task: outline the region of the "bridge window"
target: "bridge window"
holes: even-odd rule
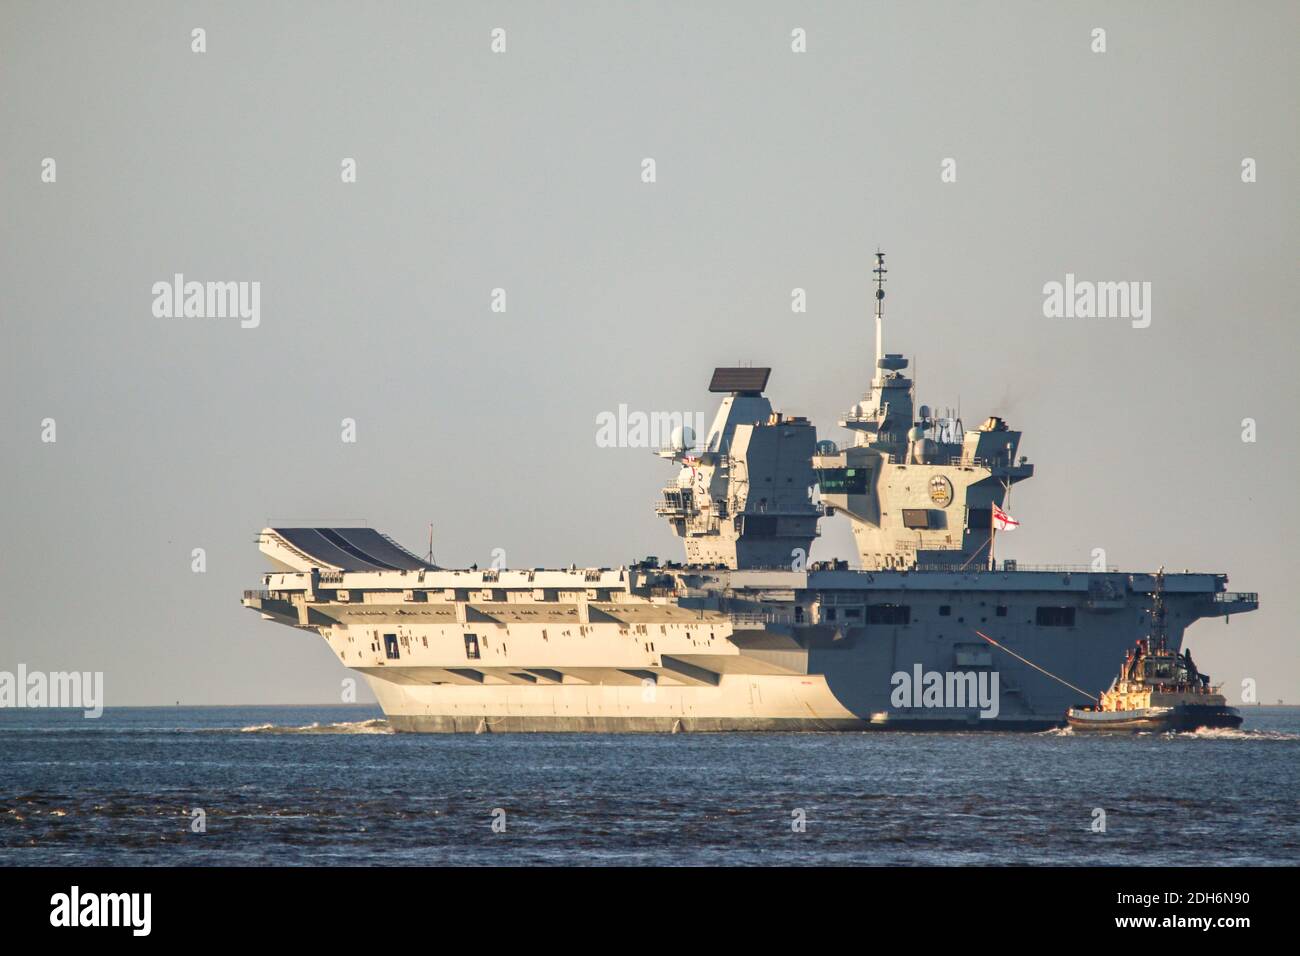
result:
[[[1045,607],[1039,606],[1037,610],[1037,625],[1044,627],[1075,627],[1075,607]]]
[[[837,468],[835,469],[819,469],[817,473],[820,490],[824,494],[867,494],[867,485],[870,479],[870,470],[858,468]]]

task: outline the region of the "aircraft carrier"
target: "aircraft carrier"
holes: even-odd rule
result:
[[[364,675],[394,730],[419,732],[634,732],[897,730],[1034,730],[1064,725],[1066,710],[1107,688],[1116,662],[1148,631],[1157,573],[1084,566],[1021,566],[995,557],[998,531],[1016,526],[1007,513],[1012,486],[1034,475],[1034,465],[1018,454],[1021,434],[994,416],[969,431],[958,418],[917,405],[904,356],[883,351],[884,255],[876,253],[876,363],[867,392],[839,424],[853,436],[842,446],[818,438],[810,420],[782,415],[766,398],[769,368],[718,368],[709,386],[722,402],[702,442],[683,427],[660,454],[676,471],[655,507],[685,545],[685,562],[638,561],[618,568],[450,569],[435,566],[370,528],[267,527],[258,539],[272,568],[242,602],[268,620],[319,633],[344,666]],[[1256,609],[1256,594],[1227,592],[1225,573],[1164,574],[1167,641],[1176,653],[1191,622]],[[821,520],[850,520],[860,568],[843,561],[807,562]]]

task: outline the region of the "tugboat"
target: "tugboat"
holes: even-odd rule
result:
[[[1163,592],[1164,576],[1162,568],[1157,574],[1153,597],[1151,633],[1127,652],[1121,672],[1095,706],[1071,708],[1067,713],[1068,725],[1078,731],[1097,732],[1156,732],[1191,731],[1200,728],[1237,728],[1244,721],[1237,710],[1228,705],[1218,686],[1212,686],[1208,675],[1198,672],[1189,651],[1180,654],[1167,646]]]

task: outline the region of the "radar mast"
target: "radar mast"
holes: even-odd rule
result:
[[[880,362],[883,357],[883,301],[885,297],[884,285],[887,271],[884,264],[884,253],[878,248],[876,254],[877,266],[872,270],[876,277],[875,306],[875,357],[876,377],[880,378],[881,370]]]

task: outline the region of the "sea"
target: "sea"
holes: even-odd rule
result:
[[[65,710],[0,710],[0,865],[327,866],[404,865],[1292,865],[1300,863],[1300,707],[1246,707],[1241,730],[1094,738],[1062,730],[1037,733],[862,733],[614,735],[552,734],[411,735],[393,733],[377,709],[329,706],[109,708],[96,720]]]

